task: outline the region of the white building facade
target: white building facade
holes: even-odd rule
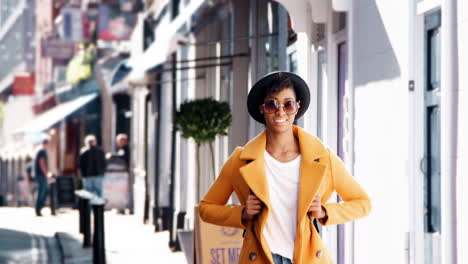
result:
[[[462,249],[466,243],[467,232],[462,223],[467,218],[461,206],[468,200],[462,191],[467,182],[461,177],[466,170],[464,157],[467,147],[462,135],[466,130],[463,111],[465,97],[462,88],[466,81],[461,73],[466,55],[466,20],[468,9],[463,1],[347,1],[284,1],[285,6],[298,26],[305,25],[302,41],[307,48],[302,50],[304,56],[298,56],[299,73],[308,79],[313,94],[317,95],[316,111],[309,111],[309,123],[306,116],[305,127],[318,135],[338,152],[354,175],[370,194],[374,209],[369,217],[335,229],[330,227],[325,233],[337,263],[464,263],[468,259]]]

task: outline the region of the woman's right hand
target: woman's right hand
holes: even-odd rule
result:
[[[246,206],[242,213],[242,219],[247,220],[252,220],[255,216],[256,215],[260,213],[262,209],[263,208],[262,203],[255,195],[251,194],[247,196]]]

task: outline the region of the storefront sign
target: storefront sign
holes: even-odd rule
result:
[[[103,197],[106,202],[106,209],[113,209],[113,208],[121,210],[128,208],[129,204],[129,187],[128,182],[129,174],[126,168],[125,161],[119,158],[114,157],[109,159],[107,165],[107,170],[105,174],[103,185]]]
[[[75,46],[74,42],[66,41],[59,39],[51,39],[49,40],[42,40],[42,52],[43,56],[48,57],[50,57],[54,59],[70,59],[74,54]]]

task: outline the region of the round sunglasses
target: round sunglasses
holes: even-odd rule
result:
[[[300,107],[299,103],[293,100],[286,101],[284,104],[280,104],[276,99],[266,99],[262,105],[264,112],[268,114],[276,113],[279,109],[281,107],[283,107],[284,112],[288,115],[293,115],[297,113]]]

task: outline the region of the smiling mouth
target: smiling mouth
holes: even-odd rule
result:
[[[277,119],[279,120],[274,120],[274,123],[277,124],[285,124],[286,122],[286,120],[284,119]]]

